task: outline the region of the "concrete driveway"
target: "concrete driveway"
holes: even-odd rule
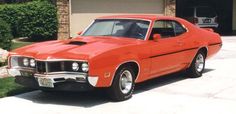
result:
[[[36,91],[16,96],[4,98],[0,99],[0,114],[7,114],[17,113],[28,114],[81,114],[85,113],[94,114],[236,114],[236,37],[223,37],[224,45],[220,53],[206,63],[206,70],[203,77],[195,79],[184,78],[186,74],[180,73],[170,75],[152,80],[138,85],[132,99],[122,102],[111,102],[104,97],[103,92],[77,93],[46,94],[40,91]]]

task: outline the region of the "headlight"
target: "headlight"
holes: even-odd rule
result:
[[[28,65],[29,67],[29,59],[28,58],[24,58],[23,61],[23,65],[27,67]]]
[[[77,62],[73,62],[75,63],[72,63],[72,70],[74,71],[78,71],[79,69],[79,64]]]
[[[82,71],[87,72],[89,71],[89,67],[87,63],[83,63],[82,66]]]
[[[34,59],[30,59],[30,65],[31,67],[35,67],[36,65],[36,63]]]
[[[18,61],[18,57],[14,56],[11,56],[10,59],[10,63],[8,63],[10,67],[14,68],[12,67],[18,67],[19,66]]]

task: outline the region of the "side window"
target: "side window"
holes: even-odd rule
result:
[[[184,26],[180,25],[178,22],[174,22],[173,20],[173,24],[176,37],[177,36],[182,34],[186,32],[186,29],[182,27]]]
[[[185,28],[181,27],[183,26],[178,23],[179,22],[168,20],[160,20],[155,22],[151,33],[151,37],[150,40],[154,39],[152,38],[154,34],[160,34],[162,38],[166,38],[173,37],[180,35],[186,32]]]
[[[156,21],[154,24],[151,35],[153,36],[153,34],[159,34],[163,37],[161,38],[166,38],[175,36],[174,27],[172,23],[172,21],[168,21],[162,20],[164,21],[160,20],[162,21]]]

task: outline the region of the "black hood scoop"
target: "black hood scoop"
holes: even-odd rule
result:
[[[87,44],[86,42],[76,41],[71,41],[68,43],[66,44],[77,45],[79,46]]]

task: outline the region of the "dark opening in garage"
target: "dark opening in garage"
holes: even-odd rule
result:
[[[184,9],[188,8],[186,7],[204,6],[209,6],[213,8],[216,12],[218,16],[218,20],[219,26],[217,30],[217,32],[221,33],[222,34],[231,34],[232,32],[232,21],[233,15],[232,17],[233,11],[233,0],[176,0],[176,16],[179,17],[183,17]]]

